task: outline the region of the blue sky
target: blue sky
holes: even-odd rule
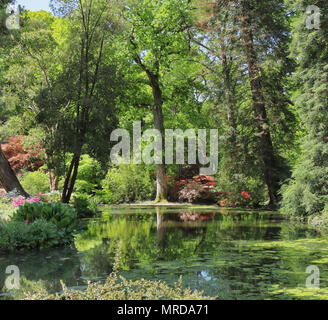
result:
[[[19,5],[23,6],[27,9],[31,11],[35,11],[42,10],[50,11],[49,4],[50,1],[48,0],[16,0],[16,3]]]

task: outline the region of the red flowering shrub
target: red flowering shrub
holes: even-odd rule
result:
[[[235,207],[237,206],[235,202],[233,202],[233,200],[228,199],[224,199],[220,201],[219,204],[222,207]]]
[[[242,200],[248,202],[252,200],[252,198],[250,194],[246,191],[242,191],[241,194]]]
[[[244,207],[242,206],[247,206],[251,205],[252,197],[247,191],[242,191],[239,196],[237,194],[237,196],[230,193],[226,193],[227,197],[219,202],[219,205],[223,207],[235,207],[239,206]]]
[[[25,148],[22,143],[25,136],[16,136],[8,139],[8,143],[2,145],[2,150],[9,162],[14,171],[17,173],[22,170],[35,171],[39,169],[45,163],[40,159],[42,158],[41,153],[42,151],[40,147],[36,146],[32,148]]]

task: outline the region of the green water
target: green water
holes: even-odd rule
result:
[[[25,285],[31,281],[39,281],[51,291],[60,290],[59,281],[63,280],[70,287],[84,288],[88,280],[103,281],[112,270],[118,241],[122,241],[122,254],[120,262],[121,274],[130,279],[143,279],[162,280],[172,284],[182,276],[184,286],[202,290],[207,295],[216,296],[220,299],[328,299],[328,241],[328,235],[323,235],[313,228],[307,225],[284,220],[278,213],[199,208],[189,209],[167,208],[141,208],[109,208],[104,211],[103,218],[89,221],[87,231],[77,236],[73,248],[56,249],[0,255],[0,288],[4,283],[6,265],[17,265],[20,269]],[[306,289],[306,280],[310,275],[306,273],[306,268],[311,265],[319,266],[320,273],[320,289]]]

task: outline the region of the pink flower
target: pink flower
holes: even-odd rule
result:
[[[25,204],[25,200],[28,203],[33,203],[37,202],[37,203],[41,201],[41,199],[40,198],[35,196],[35,197],[27,199],[26,199],[23,197],[11,198],[12,203],[15,208],[19,207],[20,206]]]

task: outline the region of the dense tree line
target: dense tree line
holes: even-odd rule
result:
[[[21,11],[21,29],[12,32],[1,26],[1,38],[9,37],[7,46],[1,39],[1,122],[0,138],[4,141],[13,135],[24,135],[37,141],[45,151],[45,161],[51,177],[63,177],[62,202],[69,202],[77,179],[81,156],[86,153],[99,161],[104,172],[109,169],[110,133],[116,127],[132,130],[133,122],[140,119],[144,128],[155,128],[164,133],[165,128],[216,128],[220,131],[219,171],[216,178],[222,190],[232,193],[248,190],[259,203],[274,205],[282,201],[284,210],[291,214],[306,215],[323,211],[327,202],[326,156],[327,70],[327,5],[325,1],[288,0],[219,0],[215,1],[181,0],[156,1],[152,0],[51,0],[52,13]],[[168,195],[167,175],[179,175],[182,166],[155,165],[157,184],[156,202],[165,201]],[[9,191],[7,180],[18,189],[9,167],[0,150],[0,183]],[[307,7],[314,4],[321,10],[320,28],[311,30],[305,26],[309,18]],[[2,10],[8,2],[1,1]]]

